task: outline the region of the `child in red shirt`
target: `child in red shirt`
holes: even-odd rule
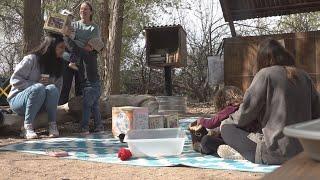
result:
[[[226,87],[220,90],[219,90],[215,98],[215,102],[218,113],[210,119],[201,117],[194,122],[189,125],[189,131],[191,132],[193,147],[195,151],[205,154],[215,154],[217,150],[218,146],[224,144],[223,140],[220,136],[219,130],[216,130],[214,135],[207,135],[208,133],[207,129],[216,129],[220,127],[221,122],[229,117],[233,113],[238,110],[239,106],[242,101],[243,97],[243,93],[239,88],[233,87]]]

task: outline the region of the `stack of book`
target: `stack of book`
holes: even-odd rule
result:
[[[177,63],[177,54],[175,53],[171,54],[167,53],[165,54],[151,54],[149,59],[149,63],[153,65],[159,65],[168,64]]]
[[[166,62],[167,64],[176,63],[176,54],[167,54],[166,57]]]
[[[166,63],[166,55],[158,54],[151,54],[150,57],[150,64],[162,64]]]

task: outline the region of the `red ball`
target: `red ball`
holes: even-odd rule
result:
[[[123,161],[130,159],[132,157],[132,153],[130,152],[131,151],[125,148],[121,148],[118,152],[118,158],[119,158]]]

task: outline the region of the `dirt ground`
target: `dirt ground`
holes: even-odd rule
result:
[[[167,180],[192,179],[233,179],[242,180],[257,179],[262,178],[264,174],[233,171],[210,170],[186,167],[163,167],[159,168],[147,167],[141,167],[122,165],[108,164],[75,160],[68,160],[37,155],[12,152],[8,152],[0,151],[0,173],[1,171],[0,179],[26,179],[24,180],[33,179],[65,179],[63,180],[72,179],[139,179],[163,179]],[[16,134],[10,134],[12,135],[0,136],[0,146],[25,141]],[[196,109],[194,106],[188,109],[193,114],[207,114],[207,115],[212,113],[212,109],[206,108]],[[63,136],[73,131],[69,129],[73,126],[69,124],[61,128]]]

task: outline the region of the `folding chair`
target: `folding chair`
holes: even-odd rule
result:
[[[10,82],[10,78],[9,78],[1,85],[0,90],[0,105],[7,105],[7,102],[3,102],[1,101],[6,101],[7,98],[10,90],[11,88],[11,86],[9,82]]]

